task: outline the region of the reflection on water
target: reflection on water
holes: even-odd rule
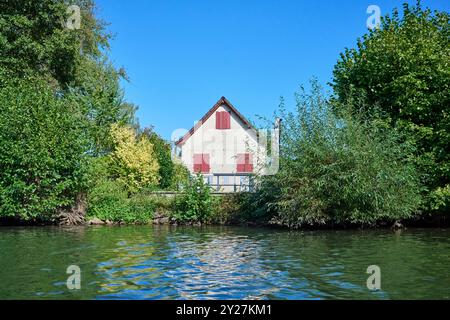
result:
[[[216,227],[194,228],[177,228],[141,226],[128,227],[30,228],[0,228],[0,299],[7,299],[268,299],[422,299],[427,298],[450,299],[450,231],[437,229],[413,230],[395,234],[387,230],[379,231],[361,231],[297,232],[263,229]],[[382,274],[382,291],[371,292],[366,288],[367,267],[374,264],[380,266]],[[66,287],[66,268],[70,265],[79,265],[82,272],[81,291],[69,291]]]

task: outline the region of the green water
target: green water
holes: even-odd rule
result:
[[[275,230],[231,227],[180,228],[140,226],[125,227],[29,228],[0,228],[0,299],[367,299],[450,299],[450,230],[432,229],[411,229],[396,234],[388,230],[370,231],[337,231],[295,232]],[[369,265],[378,265],[381,269],[381,290],[374,292],[367,289],[366,282],[369,275],[366,271]],[[66,268],[75,264],[81,268],[81,290],[68,290]]]

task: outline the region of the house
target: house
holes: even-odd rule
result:
[[[265,174],[267,159],[267,136],[263,135],[263,140],[258,130],[223,96],[182,138],[175,142],[175,154],[193,174],[200,172],[206,181],[217,191],[226,192],[249,191],[253,188],[252,177],[255,173]]]

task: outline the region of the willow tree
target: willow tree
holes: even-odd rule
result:
[[[421,200],[417,173],[410,159],[414,148],[409,144],[401,143],[401,136],[390,128],[376,122],[365,122],[353,115],[343,112],[338,116],[334,114],[331,106],[318,83],[313,82],[311,93],[301,89],[296,96],[296,106],[289,110],[282,104],[277,113],[283,120],[283,129],[281,135],[281,146],[280,169],[276,176],[264,178],[267,184],[258,191],[269,199],[275,195],[268,208],[276,208],[274,222],[294,228],[307,226],[334,225],[361,225],[372,226],[413,217],[418,211]]]

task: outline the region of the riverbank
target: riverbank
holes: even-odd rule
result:
[[[400,229],[413,227],[444,228],[450,227],[450,219],[444,215],[417,214],[407,219],[388,220],[380,218],[375,223],[369,224],[343,222],[339,223],[331,219],[327,220],[322,223],[299,223],[293,219],[285,220],[279,215],[276,209],[265,201],[261,201],[258,193],[244,193],[212,195],[207,185],[200,184],[183,193],[172,193],[168,196],[160,193],[141,193],[125,200],[116,198],[105,194],[101,200],[95,199],[95,205],[91,205],[89,201],[93,197],[87,197],[88,201],[79,201],[74,205],[77,209],[65,210],[63,215],[59,214],[50,215],[53,219],[45,220],[36,219],[23,221],[17,218],[0,218],[0,226],[90,225],[103,226],[148,225],[194,226],[233,226],[256,227],[269,227],[275,229],[327,230],[384,229]],[[72,215],[69,220],[67,215]]]
[[[398,221],[382,221],[374,225],[348,224],[336,224],[308,225],[298,228],[294,228],[288,225],[284,225],[275,219],[267,220],[248,220],[248,216],[245,213],[240,216],[235,213],[231,214],[223,211],[219,213],[214,214],[209,221],[185,221],[178,219],[174,213],[166,210],[160,212],[148,213],[149,220],[147,222],[137,221],[114,221],[93,216],[83,218],[83,222],[76,225],[81,226],[103,226],[108,227],[131,226],[191,226],[195,227],[210,226],[229,226],[259,228],[265,228],[287,230],[321,231],[332,230],[381,230],[386,229],[395,230],[413,228],[450,228],[450,220],[445,216],[418,216],[414,218]],[[52,221],[22,221],[15,219],[6,219],[0,219],[0,227],[35,227],[58,226],[68,226],[56,220]]]
[[[261,228],[284,229],[294,229],[283,225],[273,222],[253,222],[249,221],[237,223],[235,222],[227,222],[223,223],[215,222],[203,222],[197,221],[187,222],[179,221],[175,218],[168,216],[163,215],[154,217],[150,223],[146,224],[133,223],[129,224],[121,222],[102,221],[102,220],[95,218],[88,221],[83,225],[106,226],[146,225],[163,226],[192,226],[196,227],[207,226],[227,226],[250,227]],[[352,225],[339,225],[305,226],[301,228],[296,228],[293,230],[302,230],[315,231],[334,230],[381,229],[386,229],[397,230],[411,228],[450,228],[450,222],[444,218],[428,220],[420,219],[403,221],[385,222],[374,226]]]

